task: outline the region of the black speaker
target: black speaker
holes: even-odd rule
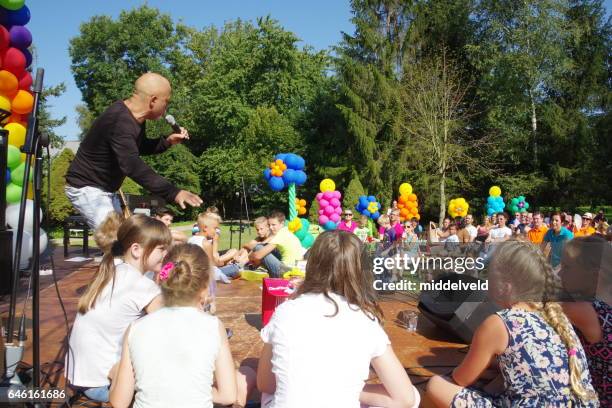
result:
[[[485,290],[469,290],[434,289],[421,291],[418,307],[422,315],[426,317],[445,332],[450,333],[467,343],[471,343],[473,335],[478,326],[489,316],[500,309],[497,305],[490,301]],[[468,287],[473,284],[482,286],[485,281],[481,279],[465,275],[450,273],[435,279],[432,286],[442,286],[449,287],[453,285],[461,287]]]

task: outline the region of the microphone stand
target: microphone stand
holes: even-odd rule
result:
[[[9,313],[7,343],[11,344],[13,340],[14,322],[18,282],[19,278],[19,260],[21,256],[26,205],[32,157],[35,157],[33,184],[34,191],[33,214],[33,228],[32,233],[33,245],[30,279],[33,279],[32,327],[33,331],[33,387],[40,387],[40,273],[39,269],[40,261],[40,217],[42,174],[42,147],[49,145],[48,137],[40,135],[38,131],[38,112],[43,85],[44,72],[43,68],[38,68],[33,89],[34,95],[33,109],[29,117],[25,143],[20,150],[26,154],[24,173],[24,183],[21,196],[19,216],[13,270],[11,299]]]

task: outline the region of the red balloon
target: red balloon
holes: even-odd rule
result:
[[[27,71],[25,71],[23,75],[18,79],[18,88],[20,89],[27,90],[29,91],[32,85],[33,81],[31,74]]]
[[[10,41],[10,36],[8,31],[4,26],[0,25],[0,51],[4,51],[4,50],[8,49]]]
[[[5,52],[3,59],[3,69],[13,73],[16,77],[20,78],[25,70],[26,64],[26,59],[23,53],[19,49],[11,47]]]

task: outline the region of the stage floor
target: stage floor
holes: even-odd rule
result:
[[[465,345],[446,335],[425,318],[419,315],[417,333],[410,333],[397,323],[397,315],[404,310],[416,310],[416,300],[400,293],[382,296],[381,305],[385,315],[384,327],[391,340],[393,348],[409,374],[413,382],[422,393],[427,378],[433,374],[447,374],[462,360],[466,349]],[[244,364],[255,367],[263,344],[259,337],[261,300],[261,283],[236,280],[229,284],[219,284],[217,298],[217,315],[225,325],[233,330],[233,336],[230,340],[230,345],[236,365]],[[67,332],[63,313],[59,303],[55,288],[50,277],[44,277],[41,283],[41,362],[44,372],[49,374],[48,381],[63,386],[64,339]],[[96,265],[92,262],[73,263],[64,261],[61,252],[56,250],[54,255],[59,290],[64,303],[70,325],[74,319],[78,299],[96,271]],[[28,320],[28,336],[27,349],[23,359],[24,364],[32,364],[31,344],[31,321]],[[5,319],[8,311],[7,298],[0,303],[0,313]],[[431,406],[425,397],[421,407]],[[18,303],[18,311],[22,310],[23,296]],[[372,371],[370,381],[376,382],[375,375]],[[31,305],[27,306],[27,314],[29,319]]]

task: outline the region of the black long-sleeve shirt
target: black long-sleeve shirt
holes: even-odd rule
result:
[[[180,190],[158,174],[141,159],[140,155],[156,154],[163,152],[170,146],[164,138],[154,140],[146,137],[146,125],[140,123],[136,120],[123,101],[118,101],[113,104],[95,120],[91,128],[80,145],[75,158],[67,171],[66,180],[69,185],[78,188],[89,186],[96,187],[108,192],[114,192],[118,190],[127,176],[154,194],[162,197],[167,201],[172,202]]]

